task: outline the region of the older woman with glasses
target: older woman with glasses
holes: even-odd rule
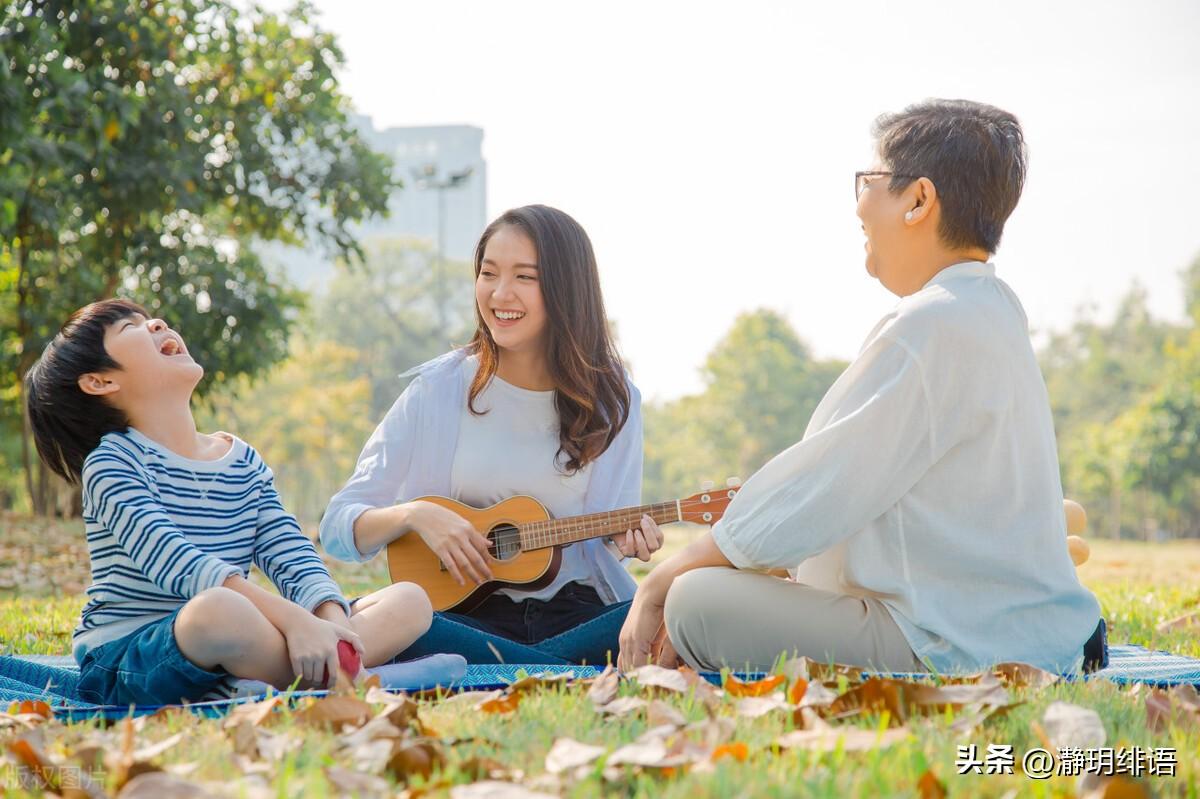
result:
[[[803,439],[774,458],[748,480],[712,531],[657,567],[639,587],[621,634],[620,666],[683,660],[696,668],[770,668],[782,652],[889,671],[975,671],[1002,661],[1021,661],[1062,673],[1093,667],[1103,660],[1103,626],[1097,601],[1078,581],[1066,548],[1061,485],[1051,412],[1020,302],[989,261],[1022,191],[1027,164],[1023,134],[1016,118],[997,108],[967,101],[929,101],[876,120],[877,164],[855,175],[857,210],[865,236],[865,270],[901,299],[868,335],[860,353],[815,409]],[[790,580],[763,572],[789,568]]]

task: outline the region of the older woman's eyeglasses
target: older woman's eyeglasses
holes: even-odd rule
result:
[[[899,174],[888,171],[859,171],[855,173],[855,193],[856,201],[860,198],[863,191],[870,182],[879,177],[887,176],[915,180],[918,176]]]

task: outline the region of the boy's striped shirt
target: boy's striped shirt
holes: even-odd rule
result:
[[[233,435],[230,452],[214,462],[183,459],[132,428],[107,435],[85,461],[83,472],[83,512],[92,572],[89,598],[74,636],[74,655],[81,662],[87,650],[129,634],[145,624],[170,614],[199,592],[220,585],[232,575],[248,576],[251,565],[259,566],[284,597],[311,611],[329,599],[349,608],[309,539],[303,535],[295,518],[284,510],[274,486],[272,473],[253,448]]]

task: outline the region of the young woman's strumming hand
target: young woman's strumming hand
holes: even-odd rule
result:
[[[453,578],[461,585],[465,584],[464,576],[479,585],[493,579],[488,563],[491,558],[488,539],[476,531],[469,521],[449,510],[433,503],[418,500],[406,504],[406,527],[419,535],[425,543],[443,562]]]

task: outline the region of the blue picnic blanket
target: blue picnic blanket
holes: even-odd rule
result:
[[[53,656],[0,656],[0,702],[6,704],[15,700],[38,699],[49,703],[58,717],[70,719],[104,716],[112,718],[124,717],[131,712],[130,708],[92,705],[79,700],[75,693],[79,672],[72,658]],[[1200,659],[1129,645],[1114,645],[1109,648],[1110,666],[1083,679],[1107,679],[1120,684],[1143,683],[1158,687],[1192,684],[1200,688]],[[403,687],[413,691],[442,688],[452,691],[500,689],[527,674],[550,676],[569,674],[579,678],[591,678],[602,671],[595,667],[528,664],[486,665],[473,663],[467,667],[465,676],[446,685],[438,685],[438,680],[426,678],[423,683]],[[222,715],[238,704],[263,698],[257,695],[188,705],[195,712],[214,716]],[[139,706],[131,710],[136,715],[153,713],[163,706]],[[702,672],[702,676],[715,684],[720,684],[720,674]],[[325,695],[322,690],[290,694],[295,697]],[[752,679],[763,675],[746,674],[743,679]],[[920,678],[929,675],[890,675]]]

